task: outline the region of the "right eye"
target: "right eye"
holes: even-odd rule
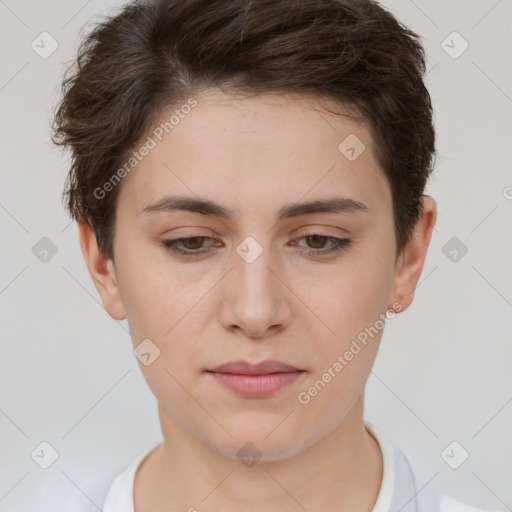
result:
[[[196,236],[192,237],[182,238],[162,240],[161,245],[171,252],[179,255],[190,256],[205,254],[212,251],[210,249],[204,250],[199,250],[203,246],[203,242],[206,240],[213,242],[215,241],[212,237],[202,236]]]

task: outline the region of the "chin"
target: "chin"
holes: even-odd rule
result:
[[[230,437],[221,430],[214,440],[207,435],[206,443],[213,449],[224,456],[241,460],[244,456],[260,458],[261,462],[266,461],[274,461],[292,457],[307,447],[308,434],[299,432],[298,426],[294,425],[290,418],[279,424],[286,416],[280,415],[269,416],[258,419],[256,414],[251,414],[243,418],[237,418],[237,422],[229,421],[221,422],[233,437]]]

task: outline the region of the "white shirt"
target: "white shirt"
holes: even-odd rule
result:
[[[391,444],[374,425],[366,421],[365,426],[376,440],[381,450],[383,461],[383,474],[380,490],[372,512],[492,512],[473,507],[445,495],[441,496],[431,491],[418,493],[413,473],[409,463],[403,453]],[[101,512],[134,512],[133,494],[135,473],[142,462],[155,447],[138,454],[124,470],[115,477],[103,475],[82,480],[78,485],[87,496],[88,500],[78,493],[66,503],[66,509],[75,512],[97,512],[96,504],[103,504]]]

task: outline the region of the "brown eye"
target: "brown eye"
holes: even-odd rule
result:
[[[306,237],[305,238],[309,241],[307,242],[312,242],[312,246],[310,243],[309,246],[313,249],[322,249],[325,245],[325,241],[326,243],[329,239],[330,238],[322,235],[311,235]]]
[[[197,236],[198,237],[193,237],[182,239],[182,242],[185,248],[191,250],[197,250],[201,248],[203,244],[204,240],[205,237],[201,237]]]
[[[316,233],[316,234],[307,235],[300,238],[299,241],[305,241],[305,245],[298,243],[294,244],[310,250],[302,251],[309,256],[321,256],[334,255],[334,254],[350,247],[351,243],[351,239],[344,239]]]
[[[176,254],[186,256],[197,256],[211,251],[211,247],[204,249],[204,242],[208,241],[212,243],[209,245],[215,245],[213,237],[203,236],[194,236],[196,237],[191,237],[168,240],[164,240],[160,242],[165,249]]]

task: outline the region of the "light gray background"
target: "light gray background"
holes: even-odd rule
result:
[[[367,419],[379,427],[389,439],[409,456],[420,486],[434,486],[475,505],[502,511],[512,510],[512,273],[511,76],[512,0],[457,0],[447,1],[403,0],[384,3],[407,25],[424,37],[429,71],[426,80],[434,103],[439,152],[435,174],[426,191],[436,199],[439,209],[437,225],[413,305],[386,327],[379,356],[367,386]],[[74,58],[82,26],[119,3],[104,0],[0,1],[1,64],[0,68],[1,146],[0,228],[2,235],[2,258],[0,268],[0,511],[44,510],[33,501],[37,488],[53,488],[53,511],[59,503],[59,490],[81,494],[75,483],[88,473],[121,469],[138,453],[161,441],[155,400],[142,377],[133,353],[126,322],[116,322],[105,312],[86,269],[79,247],[77,229],[65,215],[60,196],[69,162],[49,141],[49,121],[57,100],[64,64]],[[454,440],[469,452],[469,458],[457,470],[449,467],[440,454]],[[57,450],[59,458],[45,471],[29,455],[44,440]],[[48,59],[42,59],[30,46],[42,31],[48,31],[60,46]],[[469,48],[455,60],[440,45],[455,30],[469,43]],[[42,237],[49,237],[59,251],[44,264],[31,251]],[[453,236],[457,237],[469,251],[454,263],[441,250]]]

